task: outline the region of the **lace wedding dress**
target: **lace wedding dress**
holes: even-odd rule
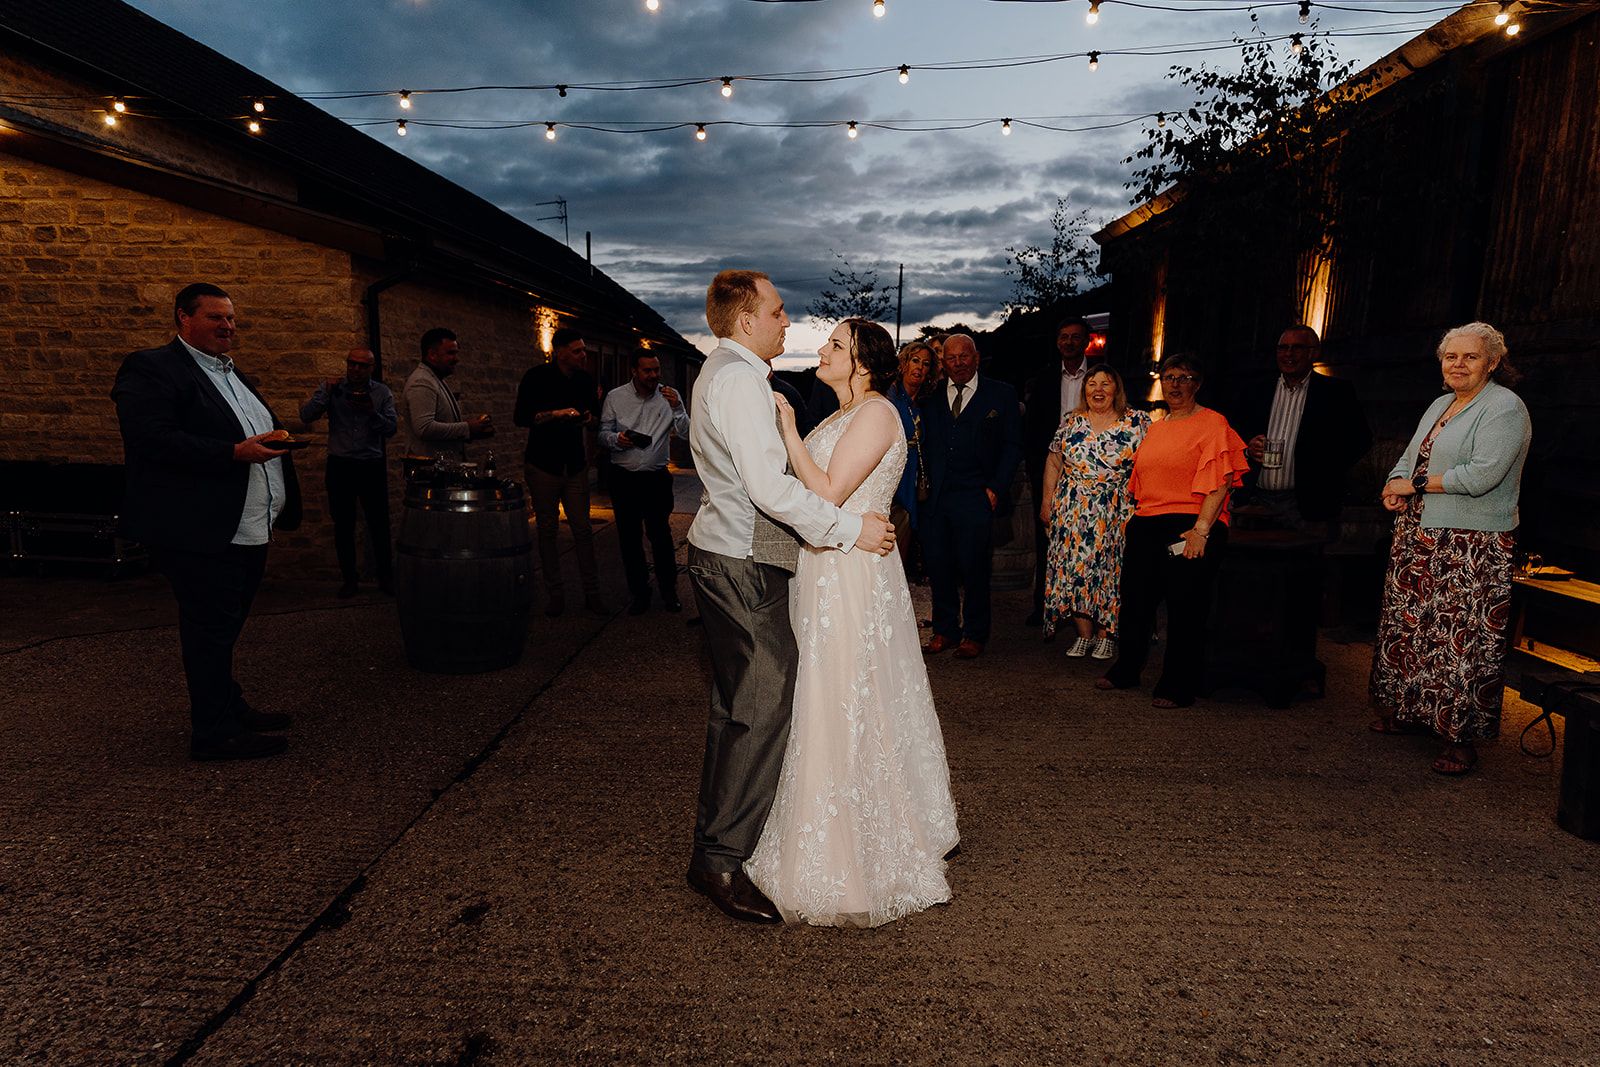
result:
[[[791,587],[790,610],[800,656],[792,725],[775,800],[747,873],[789,921],[838,926],[877,926],[950,900],[943,856],[959,842],[945,751],[921,652],[911,598],[898,555],[880,556],[857,549],[847,553],[803,547]],[[905,437],[898,432],[886,455],[843,506],[846,511],[887,513],[907,456]],[[805,440],[809,453],[824,470],[851,421],[869,404],[891,402],[875,397],[823,423]]]

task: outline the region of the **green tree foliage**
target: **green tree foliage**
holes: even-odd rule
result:
[[[1049,249],[1036,245],[1007,248],[1009,266],[1005,271],[1013,280],[1013,293],[1007,309],[1012,314],[1043,309],[1063,299],[1078,294],[1081,284],[1096,274],[1095,255],[1090,239],[1087,211],[1071,212],[1067,197],[1058,197],[1051,218],[1053,235]]]
[[[1330,44],[1308,31],[1298,52],[1284,42],[1267,40],[1257,22],[1248,38],[1235,38],[1243,47],[1239,70],[1174,65],[1169,75],[1194,91],[1195,103],[1185,111],[1167,114],[1146,128],[1147,143],[1124,162],[1138,164],[1127,184],[1135,206],[1166,196],[1197,244],[1215,256],[1244,256],[1265,261],[1280,269],[1326,253],[1336,239],[1340,214],[1357,194],[1348,174],[1339,174],[1341,149],[1364,94],[1363,86],[1349,81],[1355,65],[1338,59]]]
[[[848,318],[862,318],[877,322],[885,320],[893,308],[894,285],[880,284],[877,270],[873,268],[857,271],[842,254],[835,251],[834,256],[840,263],[830,271],[829,288],[823,290],[818,297],[807,305],[807,314],[823,323],[833,324]]]

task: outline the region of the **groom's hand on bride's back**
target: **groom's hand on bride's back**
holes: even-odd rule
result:
[[[861,533],[855,543],[856,547],[880,555],[886,555],[894,549],[894,528],[886,516],[873,512],[867,512],[862,515],[862,524]]]

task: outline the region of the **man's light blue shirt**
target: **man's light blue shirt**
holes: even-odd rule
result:
[[[269,544],[271,526],[283,506],[285,495],[281,458],[263,463],[249,463],[249,481],[240,523],[232,540],[232,544],[254,546]],[[263,403],[236,378],[232,360],[210,355],[190,345],[180,337],[181,342],[215,386],[234,413],[246,438],[273,430],[271,414]]]
[[[641,398],[631,380],[607,393],[603,404],[599,433],[600,442],[611,451],[612,462],[620,468],[632,471],[650,471],[664,469],[668,464],[669,435],[674,432],[681,438],[688,438],[689,416],[687,405],[681,404],[675,411],[661,393],[659,386],[647,397]],[[644,448],[619,448],[618,432],[649,434],[652,442]]]

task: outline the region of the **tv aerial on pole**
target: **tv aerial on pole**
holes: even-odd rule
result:
[[[556,212],[549,216],[538,217],[535,221],[560,221],[563,226],[564,243],[570,248],[570,235],[568,227],[568,211],[566,198],[558,197],[550,201],[536,202],[535,206],[556,206]]]

